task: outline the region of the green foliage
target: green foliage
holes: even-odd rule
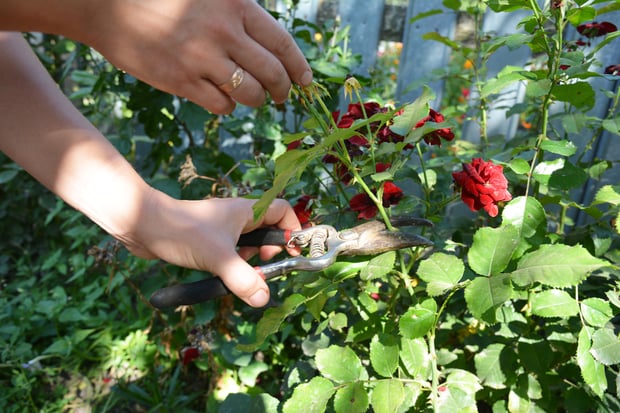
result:
[[[177,197],[196,199],[208,196],[250,196],[258,199],[256,214],[262,214],[272,198],[283,197],[294,203],[301,195],[311,195],[312,220],[345,229],[359,222],[350,200],[364,194],[388,226],[390,216],[415,215],[430,219],[436,226],[418,230],[436,246],[392,251],[372,257],[345,257],[323,272],[296,272],[272,283],[273,306],[261,312],[228,298],[170,312],[155,311],[144,297],[165,284],[204,278],[202,274],[132,257],[96,227],[45,190],[5,157],[0,158],[1,291],[0,332],[0,411],[70,411],[86,406],[98,411],[340,412],[477,411],[619,411],[617,388],[620,342],[617,334],[620,214],[620,187],[601,185],[590,202],[573,197],[570,191],[598,183],[617,163],[600,158],[591,150],[602,131],[618,134],[618,90],[598,91],[587,79],[600,76],[595,53],[617,46],[617,32],[593,41],[589,48],[574,49],[564,33],[614,10],[615,2],[551,2],[560,8],[513,0],[479,1],[445,1],[443,6],[473,21],[474,39],[448,39],[431,32],[422,38],[447,46],[453,52],[450,66],[429,75],[429,81],[445,77],[447,87],[439,110],[447,120],[419,125],[428,114],[435,96],[425,87],[419,99],[355,120],[349,128],[338,128],[330,113],[338,107],[347,76],[359,61],[346,47],[347,29],[330,22],[325,28],[284,14],[315,71],[317,89],[298,90],[287,107],[269,106],[220,119],[181,99],[161,93],[114,69],[92,50],[64,39],[30,37],[54,77],[76,104],[153,185]],[[498,216],[465,210],[455,190],[451,174],[476,157],[502,164],[513,200],[500,203]],[[507,109],[521,124],[511,140],[487,133],[491,103],[502,100],[508,87],[523,85],[524,100]],[[346,104],[376,100],[382,106],[393,97],[395,87],[386,66],[373,69],[374,78],[358,80],[367,87],[349,89]],[[481,23],[484,13],[508,13],[523,12],[522,33],[499,36],[484,32]],[[253,144],[254,158],[238,163],[219,149],[219,133],[231,136],[264,136]],[[489,78],[489,63],[501,50],[526,46],[533,54],[528,66],[507,66]],[[425,137],[449,127],[457,137],[438,146],[426,144]],[[480,127],[480,142],[463,141],[463,118]],[[382,200],[388,181],[404,189],[397,205]],[[387,126],[404,137],[401,141],[379,142],[375,132]],[[365,136],[369,143],[359,147],[363,157],[349,151],[351,137]],[[589,110],[607,95],[611,109],[602,116]],[[184,347],[201,348],[198,358],[184,365]],[[411,20],[417,24],[441,11],[432,10]],[[326,155],[337,159],[342,171],[324,161]],[[300,142],[293,151],[285,145]]]

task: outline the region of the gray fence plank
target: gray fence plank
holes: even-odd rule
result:
[[[451,50],[446,46],[433,42],[422,40],[422,35],[428,32],[434,31],[446,37],[452,38],[454,34],[456,25],[456,14],[442,6],[440,2],[423,1],[411,0],[407,12],[407,23],[413,17],[431,10],[440,9],[446,13],[426,17],[411,24],[406,24],[403,39],[403,46],[397,82],[397,93],[396,100],[401,103],[412,101],[420,95],[421,91],[420,87],[412,88],[412,84],[418,83],[427,76],[436,68],[444,67],[448,61]],[[435,91],[437,96],[434,106],[442,99],[444,81],[435,81],[427,84]]]

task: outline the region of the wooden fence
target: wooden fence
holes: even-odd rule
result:
[[[349,47],[353,53],[362,55],[362,62],[354,72],[365,76],[376,62],[379,45],[382,40],[403,42],[397,77],[396,102],[405,103],[417,98],[421,91],[420,87],[411,89],[410,85],[420,85],[433,70],[448,66],[451,51],[448,47],[435,41],[425,40],[421,37],[428,32],[436,32],[443,36],[453,39],[459,26],[459,16],[454,11],[444,8],[440,0],[413,0],[396,2],[388,2],[381,0],[299,0],[296,16],[305,20],[317,23],[339,16],[342,26],[350,26]],[[515,83],[502,91],[501,103],[491,104],[487,128],[488,136],[505,136],[507,140],[514,136],[519,123],[518,115],[507,116],[507,110],[524,98],[524,84]],[[495,35],[519,33],[518,24],[528,12],[495,13],[490,10],[485,15],[482,23],[483,33]],[[487,65],[487,77],[492,78],[507,65],[526,67],[531,59],[530,49],[524,46],[512,50],[504,47],[495,52]],[[591,78],[591,83],[597,93],[596,104],[587,114],[601,118],[607,114],[612,101],[601,90],[616,90],[619,82],[600,78]],[[593,156],[603,160],[620,161],[620,137],[605,131],[598,137]],[[620,39],[615,39],[615,43],[604,48],[597,58],[601,63],[601,71],[608,65],[620,63]],[[620,180],[620,162],[607,172],[598,185],[617,184]],[[593,182],[588,182],[580,193],[575,194],[575,200],[582,203],[590,202],[596,190]],[[476,122],[469,122],[463,125],[463,138],[472,141],[479,139],[479,128]],[[437,94],[435,106],[441,101],[444,88],[443,80],[427,83]],[[281,0],[265,0],[264,5],[268,8],[280,11],[286,11]],[[620,11],[605,14],[605,20],[620,23]],[[566,40],[576,40],[579,34],[573,29],[568,29]],[[442,13],[432,14],[409,23],[415,17],[432,11],[441,9]],[[571,136],[572,140],[578,145],[585,137]]]

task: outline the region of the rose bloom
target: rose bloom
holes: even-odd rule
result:
[[[350,203],[350,208],[358,213],[358,219],[371,219],[377,215],[378,208],[366,193],[360,193],[351,198]],[[382,201],[384,207],[388,207],[392,205],[396,205],[402,199],[404,195],[401,189],[393,183],[388,181],[384,183]]]
[[[293,207],[293,209],[300,223],[303,227],[309,224],[312,213],[312,207],[308,205],[311,199],[310,195],[304,195],[299,198],[297,202]]]
[[[603,36],[609,33],[617,31],[617,27],[612,23],[606,21],[599,23],[595,22],[582,24],[577,27],[577,31],[581,34],[589,38]]]
[[[616,65],[611,65],[606,67],[604,73],[607,74],[616,76],[620,76],[620,64],[614,64]]]
[[[473,211],[484,209],[490,216],[495,217],[498,213],[498,202],[511,200],[512,196],[507,189],[507,181],[503,173],[503,167],[500,165],[495,165],[490,161],[486,162],[479,158],[474,158],[470,164],[462,164],[463,171],[452,173],[455,183],[461,188],[461,198],[466,205]]]

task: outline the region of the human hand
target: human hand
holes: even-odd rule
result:
[[[119,237],[133,254],[145,258],[159,258],[173,264],[185,267],[208,271],[220,277],[228,289],[247,303],[255,307],[265,306],[269,299],[269,290],[264,279],[245,261],[257,253],[266,261],[282,251],[282,247],[277,246],[247,247],[236,249],[236,245],[240,235],[262,226],[273,226],[281,229],[296,230],[301,228],[292,207],[285,200],[276,200],[271,204],[263,218],[258,222],[254,222],[252,207],[255,201],[239,198],[211,199],[200,201],[178,201],[157,192],[147,201],[135,234]],[[291,255],[299,255],[298,251],[294,249],[287,249]]]
[[[304,86],[311,84],[312,76],[310,66],[288,32],[254,0],[133,0],[110,0],[105,2],[98,2],[87,27],[77,37],[97,49],[113,64],[158,89],[187,98],[214,113],[222,114],[229,113],[234,109],[235,101],[250,106],[258,106],[265,102],[266,90],[277,104],[287,99],[292,81]],[[243,82],[227,95],[219,87],[230,80],[237,67],[244,70]]]

